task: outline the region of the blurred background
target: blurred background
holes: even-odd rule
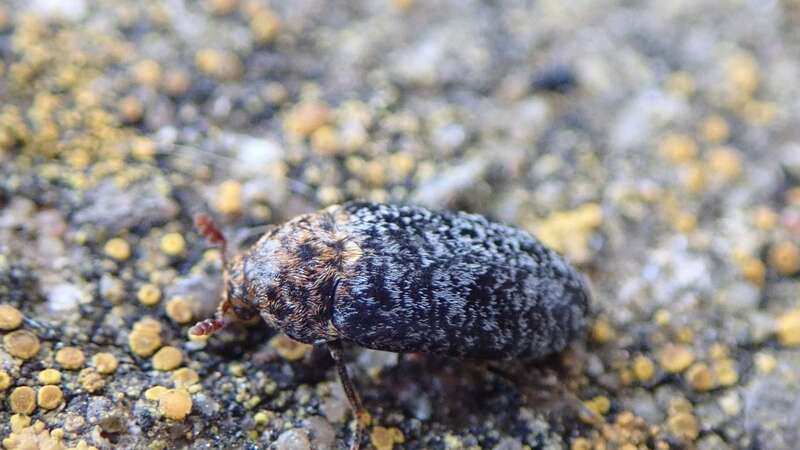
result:
[[[523,385],[451,361],[437,362],[363,350],[353,350],[350,361],[373,419],[368,440],[377,450],[402,449],[793,449],[800,440],[800,172],[800,3],[796,1],[439,1],[79,0],[6,0],[0,3],[0,354],[0,430],[5,448],[345,448],[351,434],[348,408],[328,358],[267,329],[237,327],[207,341],[191,341],[185,333],[192,322],[211,314],[220,296],[219,255],[192,230],[192,214],[210,212],[239,243],[250,241],[267,225],[352,198],[472,211],[528,230],[587,272],[594,286],[595,321],[584,349],[563,357],[563,389],[601,418],[590,420],[569,402],[537,401]]]

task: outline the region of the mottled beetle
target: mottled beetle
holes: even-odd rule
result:
[[[343,343],[392,352],[423,352],[461,357],[491,359],[539,359],[565,348],[571,340],[584,332],[590,295],[582,277],[555,253],[524,231],[492,222],[479,215],[431,211],[418,207],[359,202],[352,202],[300,216],[267,232],[257,243],[224,265],[225,292],[216,317],[196,324],[190,333],[204,336],[222,328],[228,320],[248,320],[260,315],[266,322],[299,342],[328,345],[357,422],[352,449],[359,448],[367,416],[341,357]],[[200,231],[212,242],[225,246],[224,236],[208,217],[200,216],[196,222]]]

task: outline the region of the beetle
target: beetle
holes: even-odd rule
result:
[[[215,317],[196,324],[189,333],[205,336],[221,329],[232,320],[249,321],[259,317],[296,341],[328,347],[357,423],[352,449],[358,449],[369,417],[351,380],[341,353],[345,344],[393,352],[420,352],[466,358],[539,360],[564,349],[570,341],[585,334],[590,299],[587,281],[560,256],[523,230],[487,220],[483,216],[461,212],[433,211],[420,207],[354,201],[302,215],[267,231],[253,246],[225,262],[225,236],[206,215],[196,218],[197,229],[212,243],[222,245],[224,273],[224,294]]]

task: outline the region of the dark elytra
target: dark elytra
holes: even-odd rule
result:
[[[350,202],[298,217],[265,233],[253,246],[225,264],[225,290],[216,318],[197,324],[191,332],[198,335],[209,334],[222,328],[228,320],[249,320],[259,315],[269,324],[302,343],[327,344],[358,422],[352,448],[358,448],[369,416],[363,408],[342,359],[342,345],[350,342],[366,348],[397,352],[420,352],[472,358],[538,360],[561,350],[585,332],[590,295],[583,277],[561,258],[525,231],[490,221],[481,216],[457,212],[435,212],[419,207],[360,202]],[[205,215],[196,220],[199,230],[213,243],[225,245],[224,236]]]

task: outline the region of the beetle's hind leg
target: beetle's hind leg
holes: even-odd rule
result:
[[[327,344],[331,355],[335,363],[340,381],[354,414],[356,421],[356,428],[350,450],[359,450],[365,430],[371,419],[368,412],[364,408],[360,398],[350,377],[343,359],[343,353],[341,341],[334,341]]]

